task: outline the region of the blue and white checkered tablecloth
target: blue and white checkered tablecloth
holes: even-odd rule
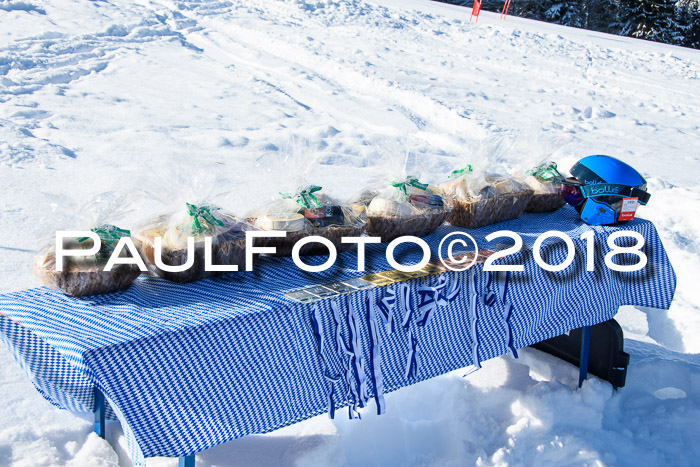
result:
[[[232,274],[183,285],[152,278],[140,278],[125,292],[80,299],[40,288],[0,296],[0,335],[43,396],[57,406],[75,411],[93,411],[95,385],[103,392],[110,405],[108,415],[117,417],[123,426],[134,463],[139,464],[147,457],[187,455],[248,434],[267,432],[343,406],[354,417],[357,407],[371,404],[381,410],[401,410],[385,404],[383,393],[488,359],[583,326],[611,319],[621,305],[669,308],[675,289],[676,277],[653,224],[640,218],[618,227],[593,227],[582,224],[568,206],[552,214],[527,214],[516,220],[469,231],[481,248],[501,249],[483,238],[496,230],[513,230],[523,237],[525,248],[509,260],[525,265],[525,272],[488,274],[480,264],[467,271],[427,276],[302,305],[283,296],[284,292],[364,275],[356,271],[356,252],[342,253],[334,267],[322,273],[304,273],[287,258],[261,258],[253,272]],[[640,272],[616,273],[603,266],[603,256],[609,249],[604,239],[618,230],[633,230],[644,236],[649,265]],[[536,265],[529,249],[541,232],[558,229],[571,237],[578,250],[574,264],[562,272],[545,272]],[[367,272],[392,270],[384,256],[385,245],[367,245]],[[586,272],[582,234],[594,229],[597,243],[595,272]],[[563,242],[544,242],[549,263],[560,263],[566,255]],[[446,225],[425,239],[435,251],[443,236],[458,229]],[[419,261],[418,248],[407,250],[402,262]],[[306,262],[322,264],[327,257],[311,257]]]

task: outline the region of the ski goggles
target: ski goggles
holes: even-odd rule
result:
[[[650,200],[650,194],[642,189],[625,185],[606,183],[590,185],[584,185],[577,180],[569,178],[562,182],[561,191],[561,195],[568,204],[572,206],[578,206],[587,198],[603,196],[611,196],[624,198],[629,197],[633,197],[638,199],[639,203],[645,205]]]
[[[583,194],[581,190],[581,185],[577,185],[570,183],[564,182],[561,186],[561,194],[566,203],[572,206],[577,206],[583,202],[584,198]]]

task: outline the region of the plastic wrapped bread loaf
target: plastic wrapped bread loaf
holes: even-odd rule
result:
[[[534,191],[528,186],[509,177],[481,172],[473,172],[469,166],[452,173],[454,180],[444,185],[443,188],[448,196],[452,198],[453,208],[449,221],[452,225],[467,228],[476,228],[516,218],[522,213],[532,198]]]
[[[239,220],[231,214],[222,212],[218,207],[211,205],[195,205],[186,203],[185,208],[175,213],[158,217],[141,228],[134,237],[136,245],[150,272],[157,276],[170,281],[184,283],[198,280],[223,273],[219,271],[207,271],[205,265],[205,237],[212,237],[212,265],[237,266],[239,271],[245,270],[245,231],[251,228],[248,224]],[[160,258],[165,266],[181,266],[188,263],[188,237],[193,238],[194,248],[191,253],[194,259],[190,267],[182,271],[168,271],[158,266],[155,260],[156,251],[155,239],[159,237],[162,243]]]
[[[536,167],[530,170],[524,178],[524,182],[535,192],[531,200],[525,208],[525,212],[547,212],[554,211],[562,207],[566,204],[564,199],[561,195],[561,183],[563,176],[558,172],[556,163],[552,162],[547,162]]]
[[[103,225],[98,228],[93,229],[101,238],[101,247],[97,254],[86,256],[67,256],[63,258],[62,272],[57,270],[55,244],[51,243],[36,254],[33,261],[33,271],[47,287],[62,292],[67,295],[77,297],[111,293],[128,288],[141,272],[137,265],[131,264],[118,264],[113,266],[110,271],[103,270],[110,256],[114,251],[114,246],[120,237],[129,235],[129,231],[122,230],[110,225]],[[83,249],[88,250],[94,247],[93,239],[64,238],[63,249]],[[120,257],[128,256],[126,249],[120,251]]]
[[[367,228],[368,235],[380,237],[383,242],[389,242],[401,236],[421,236],[428,235],[445,222],[450,214],[452,205],[450,199],[446,197],[440,188],[419,182],[416,177],[409,176],[400,181],[394,182],[380,190],[375,190],[376,194],[366,206]],[[363,199],[366,204],[367,195]]]
[[[353,243],[342,243],[342,237],[357,237],[363,235],[365,222],[361,210],[334,197],[313,183],[320,176],[325,176],[328,168],[319,164],[322,154],[315,145],[304,138],[294,135],[286,142],[279,144],[279,150],[261,156],[258,160],[259,170],[267,172],[268,185],[267,202],[252,210],[248,216],[248,221],[257,229],[265,231],[285,231],[286,237],[259,237],[254,240],[255,247],[276,248],[272,256],[290,256],[296,243],[310,236],[320,236],[330,241],[338,253],[353,248]],[[326,255],[330,252],[326,246],[317,242],[310,242],[300,247],[299,255]]]
[[[123,196],[109,190],[87,200],[84,196],[74,198],[66,195],[46,194],[51,199],[46,202],[53,208],[44,221],[54,229],[47,236],[44,246],[32,258],[32,270],[47,287],[77,297],[111,293],[128,288],[141,272],[136,264],[116,264],[108,271],[103,270],[122,237],[130,237],[130,231],[113,225],[116,221],[121,223],[131,211],[138,196],[134,194]],[[57,267],[56,248],[56,234],[58,230],[90,231],[97,235],[100,244],[96,254],[83,256],[63,256],[60,272]],[[94,250],[94,239],[87,236],[78,238],[64,237],[62,247],[68,250]],[[119,252],[119,257],[127,257],[136,253],[124,248]]]
[[[342,243],[342,237],[360,237],[364,230],[364,221],[361,210],[356,207],[340,202],[322,193],[319,186],[311,185],[297,190],[295,193],[283,194],[281,198],[265,205],[250,216],[249,221],[256,229],[267,230],[286,231],[286,237],[260,237],[255,239],[254,246],[273,247],[277,250],[272,256],[291,256],[294,245],[300,240],[309,236],[320,236],[330,240],[338,252],[346,251],[352,247],[353,243]],[[316,242],[311,242],[301,247],[299,251],[300,255],[321,255],[329,253],[328,247]]]

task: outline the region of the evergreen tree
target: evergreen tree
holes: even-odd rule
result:
[[[511,14],[515,16],[540,20],[545,20],[545,12],[552,6],[553,0],[512,0],[508,14]],[[499,6],[497,7],[497,11],[501,11],[502,7],[505,2],[504,0],[496,0],[492,2]]]
[[[675,43],[688,47],[700,49],[700,0],[679,0],[676,5],[676,20],[678,35],[677,39]]]
[[[544,13],[544,17],[547,21],[568,26],[583,27],[582,19],[581,4],[584,2],[577,0],[555,0]]]
[[[621,0],[619,16],[621,28],[620,34],[645,39],[665,42],[669,42],[672,34],[670,30],[673,24],[674,6],[672,0]]]
[[[582,19],[581,20],[581,27],[592,30],[613,33],[618,33],[614,26],[618,16],[618,3],[614,0],[583,0],[581,10]]]

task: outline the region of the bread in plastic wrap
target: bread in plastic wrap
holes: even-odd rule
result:
[[[187,203],[184,209],[176,213],[160,216],[140,229],[134,236],[135,243],[150,272],[159,277],[173,282],[184,283],[198,280],[223,273],[220,271],[205,271],[205,237],[212,237],[212,265],[237,266],[239,271],[245,270],[245,231],[251,228],[248,224],[239,220],[231,214],[222,212],[218,207],[211,205],[203,205],[197,206]],[[162,237],[161,261],[167,266],[180,266],[187,263],[188,257],[187,238],[191,236],[194,240],[194,261],[191,267],[183,271],[177,272],[166,271],[158,267],[155,262],[155,237]]]
[[[431,233],[446,221],[450,214],[452,206],[450,199],[446,196],[440,188],[419,182],[415,177],[410,176],[406,179],[379,190],[366,207],[367,225],[366,230],[368,235],[379,237],[385,242],[389,242],[401,236],[423,236]],[[363,196],[359,203],[366,203],[368,196]]]
[[[104,268],[113,250],[113,246],[103,240],[100,250],[96,255],[84,256],[67,256],[63,258],[63,266],[62,271],[57,271],[56,264],[56,249],[53,243],[39,251],[35,256],[32,264],[34,272],[46,286],[70,296],[79,297],[112,293],[128,288],[141,272],[137,265],[131,264],[118,264],[113,266],[110,271],[105,271]],[[75,238],[65,238],[63,242],[64,249],[91,249],[94,244],[92,239],[88,238],[82,241]],[[120,253],[120,257],[128,257],[127,249],[123,249]]]
[[[563,176],[558,172],[556,163],[549,162],[538,166],[530,170],[523,180],[530,188],[534,190],[534,195],[524,210],[527,212],[550,212],[562,208],[566,203],[561,193],[561,183]]]
[[[320,236],[329,239],[339,253],[352,248],[353,243],[342,243],[342,237],[358,237],[362,235],[365,223],[362,211],[358,207],[340,202],[322,193],[321,187],[312,185],[301,189],[293,194],[283,194],[283,198],[274,201],[263,206],[250,216],[248,220],[256,229],[286,231],[286,237],[259,237],[254,240],[255,247],[274,247],[277,251],[270,256],[291,256],[294,245],[300,240],[309,236]],[[314,241],[301,246],[299,255],[320,255],[329,254],[328,247]]]
[[[449,221],[452,225],[465,228],[476,228],[516,218],[522,213],[535,192],[528,186],[509,177],[479,172],[475,173],[467,171],[442,187],[445,193],[452,198],[453,208]]]

